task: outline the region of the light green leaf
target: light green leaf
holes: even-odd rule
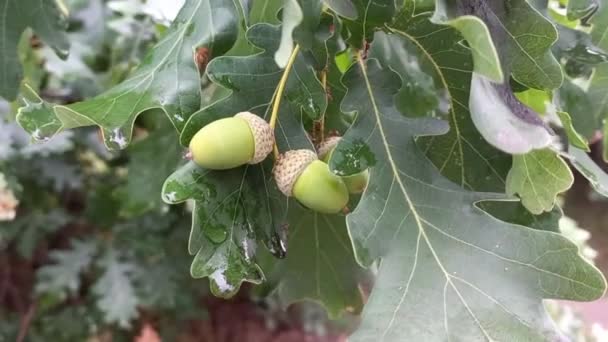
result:
[[[527,89],[527,90],[520,92],[515,93],[516,98],[539,114],[543,115],[547,114],[547,105],[551,103],[551,98],[550,94],[544,91],[535,89]]]
[[[572,120],[567,112],[557,111],[557,114],[562,124],[564,130],[568,138],[568,142],[574,146],[588,152],[589,150],[588,142],[586,138],[576,131],[572,123]]]
[[[49,257],[52,264],[41,267],[37,272],[36,292],[40,294],[50,293],[58,295],[64,298],[71,294],[75,294],[80,289],[81,279],[81,273],[89,267],[97,250],[97,244],[93,241],[89,241],[71,240],[72,249],[66,251],[60,250],[52,251]]]
[[[554,206],[557,195],[569,189],[572,185],[574,179],[569,167],[561,157],[555,152],[548,149],[531,151],[526,154],[513,156],[513,164],[506,181],[506,192],[511,195],[518,194],[521,199],[523,204],[528,210],[534,214],[540,214],[545,211],[550,211]]]
[[[220,55],[228,50],[235,42],[241,15],[240,3],[236,0],[188,0],[169,29],[134,72],[125,81],[94,98],[67,106],[57,105],[36,109],[37,104],[29,104],[18,113],[18,122],[37,139],[47,139],[61,130],[88,125],[97,125],[101,127],[106,145],[111,149],[124,148],[129,144],[135,119],[142,112],[155,108],[161,108],[168,116],[177,130],[181,132],[190,115],[200,107],[200,78],[193,57],[196,48],[203,47],[210,49],[213,55]]]
[[[284,0],[285,4],[282,13],[282,30],[281,41],[275,55],[275,60],[280,68],[284,68],[287,64],[289,58],[294,47],[294,40],[303,50],[310,50],[313,46],[314,42],[317,38],[319,28],[322,9],[322,5],[320,0]]]
[[[294,47],[294,44],[292,35],[297,26],[302,22],[304,18],[302,10],[297,0],[284,0],[284,5],[282,11],[282,20],[283,24],[282,26],[281,41],[274,57],[277,64],[280,68],[285,68]]]
[[[557,336],[557,332],[547,330],[542,298],[592,300],[602,296],[606,285],[601,274],[579,256],[576,246],[558,234],[535,230],[499,221],[476,207],[474,202],[497,197],[463,190],[440,175],[415,144],[415,136],[445,133],[447,126],[435,120],[405,118],[394,108],[393,97],[399,88],[399,76],[372,59],[350,68],[342,80],[349,90],[342,103],[343,112],[357,112],[356,121],[337,147],[330,163],[339,174],[351,174],[370,166],[370,183],[358,206],[346,219],[358,262],[367,266],[380,258],[377,282],[363,311],[362,324],[352,337],[351,341],[402,341],[413,336],[424,341],[463,340],[513,340],[541,341]],[[445,27],[438,27],[428,33],[429,39],[440,39]],[[531,249],[514,248],[523,245],[534,245]]]
[[[123,261],[115,250],[109,249],[99,261],[98,264],[104,271],[101,276],[95,283],[92,288],[93,293],[97,296],[96,304],[99,309],[104,315],[104,321],[108,323],[115,323],[124,328],[128,328],[131,326],[130,322],[138,316],[137,307],[139,300],[136,294],[132,279],[134,271],[136,270],[136,265],[132,263]]]
[[[471,15],[461,15],[455,7],[455,3],[438,0],[436,4],[435,12],[432,21],[438,24],[450,25],[459,31],[466,40],[473,56],[474,64],[474,71],[486,77],[495,82],[500,83],[504,82],[504,77],[497,51],[492,40],[490,33],[485,23],[478,17]],[[414,5],[411,10],[415,10]],[[410,16],[415,15],[412,12]]]
[[[570,146],[567,153],[571,156],[570,160],[572,164],[584,177],[588,179],[593,188],[601,195],[608,197],[608,174],[593,161],[585,151],[572,146]]]
[[[0,24],[0,44],[1,48],[0,63],[3,67],[0,71],[0,96],[4,97],[9,100],[14,100],[17,95],[22,76],[22,70],[17,53],[17,47],[23,32],[27,27],[31,27],[42,40],[49,45],[62,57],[68,56],[69,42],[64,31],[67,26],[65,8],[60,8],[57,1],[39,0],[6,0],[0,5],[3,15]]]

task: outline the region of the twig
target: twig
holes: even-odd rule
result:
[[[30,326],[36,310],[36,306],[34,302],[32,303],[31,303],[27,311],[23,317],[20,326],[20,328],[18,336],[16,340],[18,342],[23,342],[26,336]]]

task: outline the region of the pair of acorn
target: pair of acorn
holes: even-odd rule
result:
[[[287,196],[292,196],[305,206],[313,210],[324,213],[337,213],[346,207],[349,197],[349,193],[361,193],[367,185],[368,172],[364,171],[355,175],[344,177],[340,177],[331,172],[327,163],[340,138],[332,137],[323,142],[318,149],[318,153],[307,149],[291,150],[282,154],[276,162],[273,171],[275,180],[280,191]],[[197,132],[192,139],[189,146],[193,161],[201,167],[214,170],[222,170],[234,168],[246,164],[256,164],[261,162],[272,152],[274,144],[274,134],[272,129],[266,121],[252,113],[246,112],[241,112],[232,117],[218,120],[206,125]]]

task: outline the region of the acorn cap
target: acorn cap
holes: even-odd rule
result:
[[[309,164],[318,159],[317,155],[314,151],[306,149],[302,149],[298,150],[291,150],[286,152],[280,156],[276,163],[273,171],[275,180],[280,191],[287,196],[292,196],[292,190],[295,183],[299,176]]]
[[[253,158],[247,163],[251,164],[256,164],[261,162],[272,152],[274,144],[274,134],[272,129],[266,121],[260,117],[250,112],[240,112],[235,115],[235,117],[243,119],[248,123],[254,138],[254,150],[255,150]]]
[[[324,158],[326,154],[333,150],[337,145],[341,139],[341,137],[339,136],[333,136],[329,137],[318,145],[317,148],[319,158]]]

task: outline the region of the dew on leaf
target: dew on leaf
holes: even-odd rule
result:
[[[186,120],[183,118],[184,117],[178,114],[174,114],[173,117],[176,121],[180,122],[184,122]]]
[[[282,238],[281,238],[277,232],[273,232],[270,238],[266,241],[266,245],[271,254],[276,257],[281,259],[285,257],[286,255],[287,249],[286,244]]]
[[[220,83],[225,87],[231,90],[236,91],[240,91],[240,88],[236,86],[230,78],[226,76],[221,76],[218,81]]]
[[[333,153],[330,163],[334,172],[338,175],[345,176],[355,174],[375,165],[377,161],[375,156],[368,144],[361,139],[350,142],[346,142],[343,138],[335,152]]]
[[[45,142],[49,140],[50,138],[50,136],[44,135],[41,130],[37,128],[37,129],[32,132],[32,136],[35,140],[39,141],[43,141]]]
[[[209,276],[209,277],[215,284],[219,290],[223,293],[228,293],[233,291],[235,287],[232,284],[228,283],[228,281],[225,274],[226,270],[225,268],[220,268],[216,270]]]
[[[162,194],[163,198],[164,201],[172,203],[176,201],[177,193],[178,192],[173,191],[171,192]]]
[[[205,226],[204,231],[205,235],[215,244],[219,244],[223,242],[227,239],[228,233],[223,227],[215,227],[209,225]]]
[[[115,128],[108,131],[104,134],[107,146],[111,149],[125,149],[128,144],[128,140],[120,128]]]

